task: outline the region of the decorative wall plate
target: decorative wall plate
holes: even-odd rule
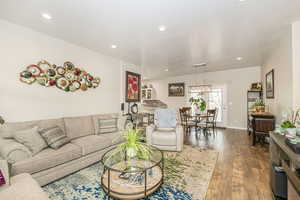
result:
[[[55,64],[51,65],[48,61],[42,60],[36,65],[33,64],[28,66],[24,71],[20,73],[20,81],[27,84],[31,84],[35,82],[43,86],[48,87],[55,86],[60,89],[67,92],[69,91],[74,92],[78,90],[86,91],[89,88],[97,88],[100,84],[101,81],[99,77],[94,77],[90,74],[85,71],[85,70],[78,68],[72,63],[68,61],[63,64],[63,66],[56,66]]]

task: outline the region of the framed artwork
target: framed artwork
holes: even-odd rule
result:
[[[274,97],[274,69],[272,70],[268,73],[266,75],[266,98],[271,99],[275,98]]]
[[[252,83],[251,86],[251,90],[262,90],[262,84],[259,82],[255,83]]]
[[[140,102],[141,88],[141,75],[139,74],[127,71],[126,72],[126,85],[125,96],[126,94],[125,101],[128,102]]]
[[[168,96],[171,97],[184,97],[185,95],[185,83],[169,83],[168,88]]]

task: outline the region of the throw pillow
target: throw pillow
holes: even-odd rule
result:
[[[7,161],[0,157],[0,192],[5,189],[9,187],[10,182],[9,177],[9,171]]]
[[[14,132],[13,135],[15,140],[20,143],[27,147],[32,153],[34,155],[38,153],[47,147],[47,145],[43,138],[41,136],[38,131],[39,128],[36,126],[34,127],[29,129],[21,130]]]
[[[118,130],[118,118],[99,118],[98,121],[98,126],[99,124],[98,128],[99,126],[98,134],[103,134],[117,132]]]
[[[40,134],[45,140],[50,147],[54,149],[57,149],[70,142],[70,140],[63,131],[60,127],[56,126],[53,127],[44,129],[39,129],[39,132]]]
[[[0,186],[6,184],[5,178],[3,173],[2,172],[0,168]]]

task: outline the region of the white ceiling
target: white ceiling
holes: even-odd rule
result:
[[[0,0],[0,17],[12,22],[26,26],[45,33],[108,55],[122,59],[142,66],[144,75],[150,78],[200,72],[199,69],[193,69],[192,64],[207,62],[208,66],[206,71],[212,71],[260,65],[262,52],[268,42],[277,35],[292,22],[300,19],[300,0],[246,0],[242,2],[238,0],[21,0]],[[45,11],[53,17],[49,22],[40,16]],[[158,25],[165,25],[168,29],[164,32],[158,31]],[[119,47],[115,49],[110,48],[113,43]],[[243,57],[242,62],[235,59],[239,56]],[[168,73],[164,70],[168,68]]]

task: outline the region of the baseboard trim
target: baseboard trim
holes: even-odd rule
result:
[[[228,126],[227,129],[232,129],[243,130],[247,130],[247,128],[243,127],[232,127]]]

